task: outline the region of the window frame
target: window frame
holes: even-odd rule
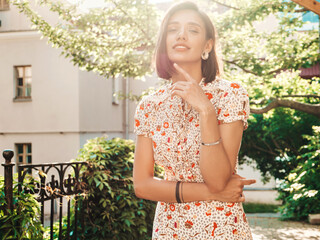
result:
[[[32,65],[15,65],[14,68],[14,73],[15,91],[15,95],[14,100],[31,100],[32,98],[31,91],[32,93]],[[17,74],[18,70],[18,68],[23,68],[22,86],[22,90],[23,95],[18,95],[18,89],[21,88],[21,86],[19,86],[18,79],[19,79]],[[27,78],[31,78],[30,89],[30,96],[26,96],[26,91],[27,85],[26,80]],[[26,76],[26,68],[27,68],[30,67],[31,69],[31,76]]]
[[[15,143],[16,155],[16,162],[17,166],[22,165],[20,164],[32,164],[32,143]],[[18,153],[20,152],[18,150],[20,145],[22,145],[23,151],[22,149],[22,153]],[[27,157],[30,156],[31,156],[31,162],[29,163],[27,161]],[[22,156],[22,162],[19,162],[19,157]],[[28,153],[27,148],[28,150],[28,146],[30,146],[30,153]]]
[[[6,0],[0,0],[0,11],[5,11],[10,10],[10,5],[8,1]]]

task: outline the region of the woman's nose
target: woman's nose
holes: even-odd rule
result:
[[[187,40],[187,38],[186,33],[184,28],[181,28],[177,35],[177,40]]]

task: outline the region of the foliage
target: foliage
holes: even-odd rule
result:
[[[56,13],[60,20],[56,25],[50,24],[44,17],[37,14],[33,7],[28,0],[11,0],[10,2],[15,6],[29,18],[33,27],[41,32],[54,47],[61,48],[64,56],[71,59],[74,64],[84,70],[96,72],[107,77],[114,77],[121,73],[124,77],[136,77],[144,75],[150,71],[150,63],[152,55],[152,50],[155,44],[154,39],[157,24],[156,20],[157,16],[155,8],[144,0],[105,0],[108,7],[91,9],[88,13],[78,10],[75,5],[67,5],[59,1],[49,0],[42,0],[36,1],[37,5],[48,7],[52,12]]]
[[[320,126],[314,128],[314,135],[305,135],[304,138],[309,142],[301,148],[301,160],[303,160],[296,168],[292,170],[284,182],[280,186],[280,193],[279,198],[284,202],[280,209],[284,219],[306,220],[309,214],[316,213],[320,213],[320,149]]]
[[[76,239],[84,239],[84,237],[82,234],[84,230],[82,228],[82,221],[81,217],[82,209],[82,204],[83,198],[78,198],[77,212],[78,212],[77,222],[75,225],[75,200],[74,196],[72,198],[68,198],[68,200],[72,201],[70,203],[70,214],[69,221],[67,215],[63,216],[61,222],[62,231],[61,232],[61,239],[75,239],[75,228],[77,228],[77,234],[78,238]],[[60,224],[59,220],[53,223],[53,229],[52,233],[55,240],[59,239],[60,231]],[[43,240],[51,240],[51,235],[50,237],[51,230],[50,226],[46,226],[45,229],[43,236]],[[69,225],[69,237],[68,234],[68,223]]]
[[[251,115],[249,124],[251,125],[244,133],[240,154],[241,164],[246,158],[246,162],[255,161],[259,170],[261,171],[266,181],[272,176],[279,179],[283,179],[303,160],[299,157],[301,153],[300,147],[307,144],[307,140],[302,136],[306,134],[311,135],[312,133],[312,126],[317,124],[320,121],[315,117],[302,112],[281,108],[277,108],[267,114],[261,115],[255,114]],[[245,156],[248,156],[252,159],[247,159]]]
[[[28,193],[22,192],[18,195],[18,184],[16,180],[17,178],[17,173],[14,177],[13,196],[13,201],[14,207],[13,211],[8,210],[8,214],[5,213],[4,207],[6,203],[4,192],[4,177],[0,175],[0,239],[18,239],[43,240],[43,227],[40,220],[40,206],[32,194]],[[34,185],[27,181],[23,184],[29,189],[32,190],[34,187]]]
[[[151,235],[152,226],[155,207],[155,203],[153,202],[137,198],[134,193],[132,178],[132,174],[134,150],[134,142],[131,140],[125,140],[117,138],[108,141],[105,137],[100,137],[88,141],[81,150],[76,160],[88,162],[88,167],[83,170],[82,174],[87,180],[87,187],[88,191],[85,198],[84,207],[84,221],[85,225],[84,230],[86,239],[146,239],[146,236]],[[161,172],[159,168],[156,168],[155,172],[158,177]]]
[[[277,212],[278,206],[273,204],[267,204],[257,203],[253,203],[247,202],[249,203],[244,202],[243,204],[243,208],[246,214],[247,213],[275,213]]]

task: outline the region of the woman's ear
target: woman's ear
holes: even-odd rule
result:
[[[213,43],[214,45],[213,40],[214,39],[210,39],[206,42],[205,46],[204,51],[209,52],[207,53],[211,52],[211,51],[213,47]]]

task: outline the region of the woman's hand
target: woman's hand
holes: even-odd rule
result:
[[[243,189],[245,185],[250,185],[256,182],[256,180],[252,179],[247,179],[236,174],[237,175],[232,175],[232,176],[223,191],[216,193],[212,193],[210,197],[210,200],[216,200],[226,202],[243,202],[245,201],[245,197],[243,194]]]
[[[196,80],[192,78],[189,74],[175,63],[174,62],[174,66],[177,70],[184,78],[187,81],[179,81],[173,84],[170,88],[172,96],[175,95],[179,96],[183,99],[197,111],[200,113],[206,112],[210,110],[214,109],[213,106],[203,91],[201,87],[197,82]]]

